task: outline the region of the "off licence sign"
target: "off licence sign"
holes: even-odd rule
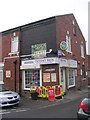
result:
[[[63,40],[60,44],[60,48],[63,50],[66,50],[67,48],[67,43],[64,41]]]

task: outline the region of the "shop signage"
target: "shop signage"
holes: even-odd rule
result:
[[[55,71],[55,69],[53,68],[51,69],[47,69],[44,71],[52,72],[50,71]]]
[[[54,88],[48,88],[48,100],[51,101],[55,100]]]
[[[76,60],[68,59],[68,60],[63,58],[53,57],[52,58],[48,58],[36,59],[22,61],[22,66],[21,64],[20,69],[24,69],[35,68],[40,68],[40,65],[49,64],[56,64],[54,63],[59,64],[60,64],[60,67],[70,67],[77,68],[77,61]],[[54,69],[48,69],[45,71],[54,71]]]
[[[40,44],[36,44],[31,46],[32,56],[35,58],[41,58],[46,57],[46,52],[47,48],[46,43],[42,43]]]
[[[72,67],[77,68],[77,61],[75,60],[70,60],[72,59],[68,60],[69,67]]]
[[[67,48],[67,43],[64,41],[63,40],[60,44],[60,48],[63,50],[66,50]]]
[[[68,60],[66,59],[61,58],[59,59],[60,67],[68,67]]]
[[[35,65],[40,64],[53,64],[58,62],[58,59],[54,57],[52,58],[48,58],[38,59],[30,60],[22,61],[22,65],[32,65],[35,64],[33,65],[37,64]]]

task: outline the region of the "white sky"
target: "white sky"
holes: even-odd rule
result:
[[[0,32],[5,31],[3,30],[8,30],[8,29],[16,27],[33,22],[46,18],[58,15],[68,14],[73,13],[77,21],[84,36],[86,41],[88,41],[88,4],[89,0],[0,0]]]

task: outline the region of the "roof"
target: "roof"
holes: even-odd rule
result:
[[[48,22],[54,21],[55,19],[55,17],[70,16],[71,15],[75,16],[72,14],[66,14],[62,15],[59,15],[51,17],[45,19],[39,20],[35,22],[30,23],[20,26],[13,28],[0,32],[0,34],[3,34],[1,35],[6,34],[7,34],[11,32],[20,31],[21,29],[22,27],[22,29],[25,28],[35,26],[42,24],[44,24]]]

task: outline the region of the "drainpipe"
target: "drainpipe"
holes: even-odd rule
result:
[[[16,68],[17,60],[16,60],[12,63],[14,63],[14,90],[16,93]]]

